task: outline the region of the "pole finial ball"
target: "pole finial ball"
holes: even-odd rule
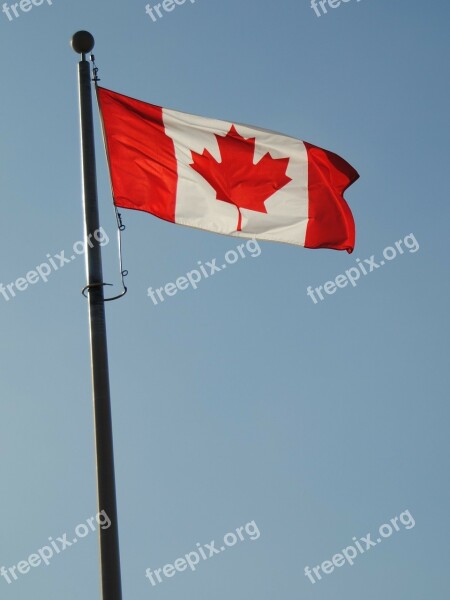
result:
[[[95,42],[92,34],[86,31],[78,31],[72,36],[71,45],[73,49],[76,53],[83,54],[89,53],[94,47]]]

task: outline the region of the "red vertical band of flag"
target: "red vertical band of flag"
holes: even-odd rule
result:
[[[339,156],[331,152],[304,142],[308,156],[308,191],[309,195],[308,220],[305,242],[305,248],[329,248],[345,250],[351,254],[355,244],[355,225],[352,213],[343,196],[346,189],[359,178],[359,174],[352,166]]]
[[[174,144],[171,138],[166,135],[163,120],[163,109],[102,88],[97,88],[97,95],[104,126],[106,118],[108,134],[104,136],[108,158],[114,156],[114,168],[110,170],[115,204],[119,207],[146,211],[170,222],[175,222],[175,213],[177,182],[178,178]]]

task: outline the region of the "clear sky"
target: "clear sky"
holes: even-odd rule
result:
[[[169,108],[284,132],[341,154],[362,176],[345,194],[358,228],[354,254],[260,242],[260,256],[247,256],[213,277],[154,306],[146,288],[163,286],[213,258],[222,259],[240,240],[169,224],[144,213],[124,211],[124,267],[129,270],[127,296],[107,308],[124,599],[274,598],[440,600],[449,597],[449,451],[448,364],[449,82],[449,1],[333,0],[316,14],[309,0],[190,0],[153,22],[142,1],[46,0],[39,6],[23,3],[0,13],[0,44],[2,57],[0,282],[5,286],[64,251],[70,257],[74,243],[82,239],[82,224],[76,55],[68,45],[72,34],[82,28],[93,32],[102,86]],[[67,532],[70,541],[78,524],[79,541],[14,579],[0,578],[0,598],[62,600],[99,597],[97,533],[86,533],[87,520],[97,514],[87,314],[87,305],[79,290],[85,285],[84,258],[80,256],[12,297],[0,296],[2,387],[0,430],[1,473],[0,567],[12,568]],[[105,279],[119,292],[115,223],[98,115],[95,109],[99,196],[102,223],[110,242],[103,247]],[[196,570],[177,571],[154,586],[145,575],[213,541],[221,548],[225,534],[254,521],[259,531],[205,561],[202,557]],[[314,302],[306,293],[353,268],[360,271],[360,279]],[[354,564],[334,565],[331,558],[358,541]],[[387,539],[367,550],[362,538],[377,540],[381,524]],[[385,265],[363,275],[359,265],[380,264],[386,247]],[[304,575],[307,565],[322,577]]]

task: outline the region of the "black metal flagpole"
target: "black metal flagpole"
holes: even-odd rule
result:
[[[91,68],[85,56],[94,48],[94,38],[89,32],[79,31],[73,35],[71,43],[75,52],[81,54],[78,70],[82,159],[83,199],[85,226],[87,285],[89,309],[91,360],[97,469],[98,505],[99,512],[105,511],[112,523],[108,529],[99,528],[102,590],[102,600],[122,600],[118,527],[115,482],[111,410],[104,297],[101,250],[100,244],[94,241],[100,229],[97,193],[91,83]],[[93,240],[88,245],[87,240]]]

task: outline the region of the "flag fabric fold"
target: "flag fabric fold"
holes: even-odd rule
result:
[[[303,141],[278,133],[246,125],[192,115],[164,108],[137,100],[98,86],[97,93],[111,178],[114,202],[117,207],[145,211],[167,221],[228,235],[294,244],[310,248],[326,248],[353,251],[355,240],[355,227],[352,214],[343,196],[344,192],[359,176],[355,169],[338,155]]]

